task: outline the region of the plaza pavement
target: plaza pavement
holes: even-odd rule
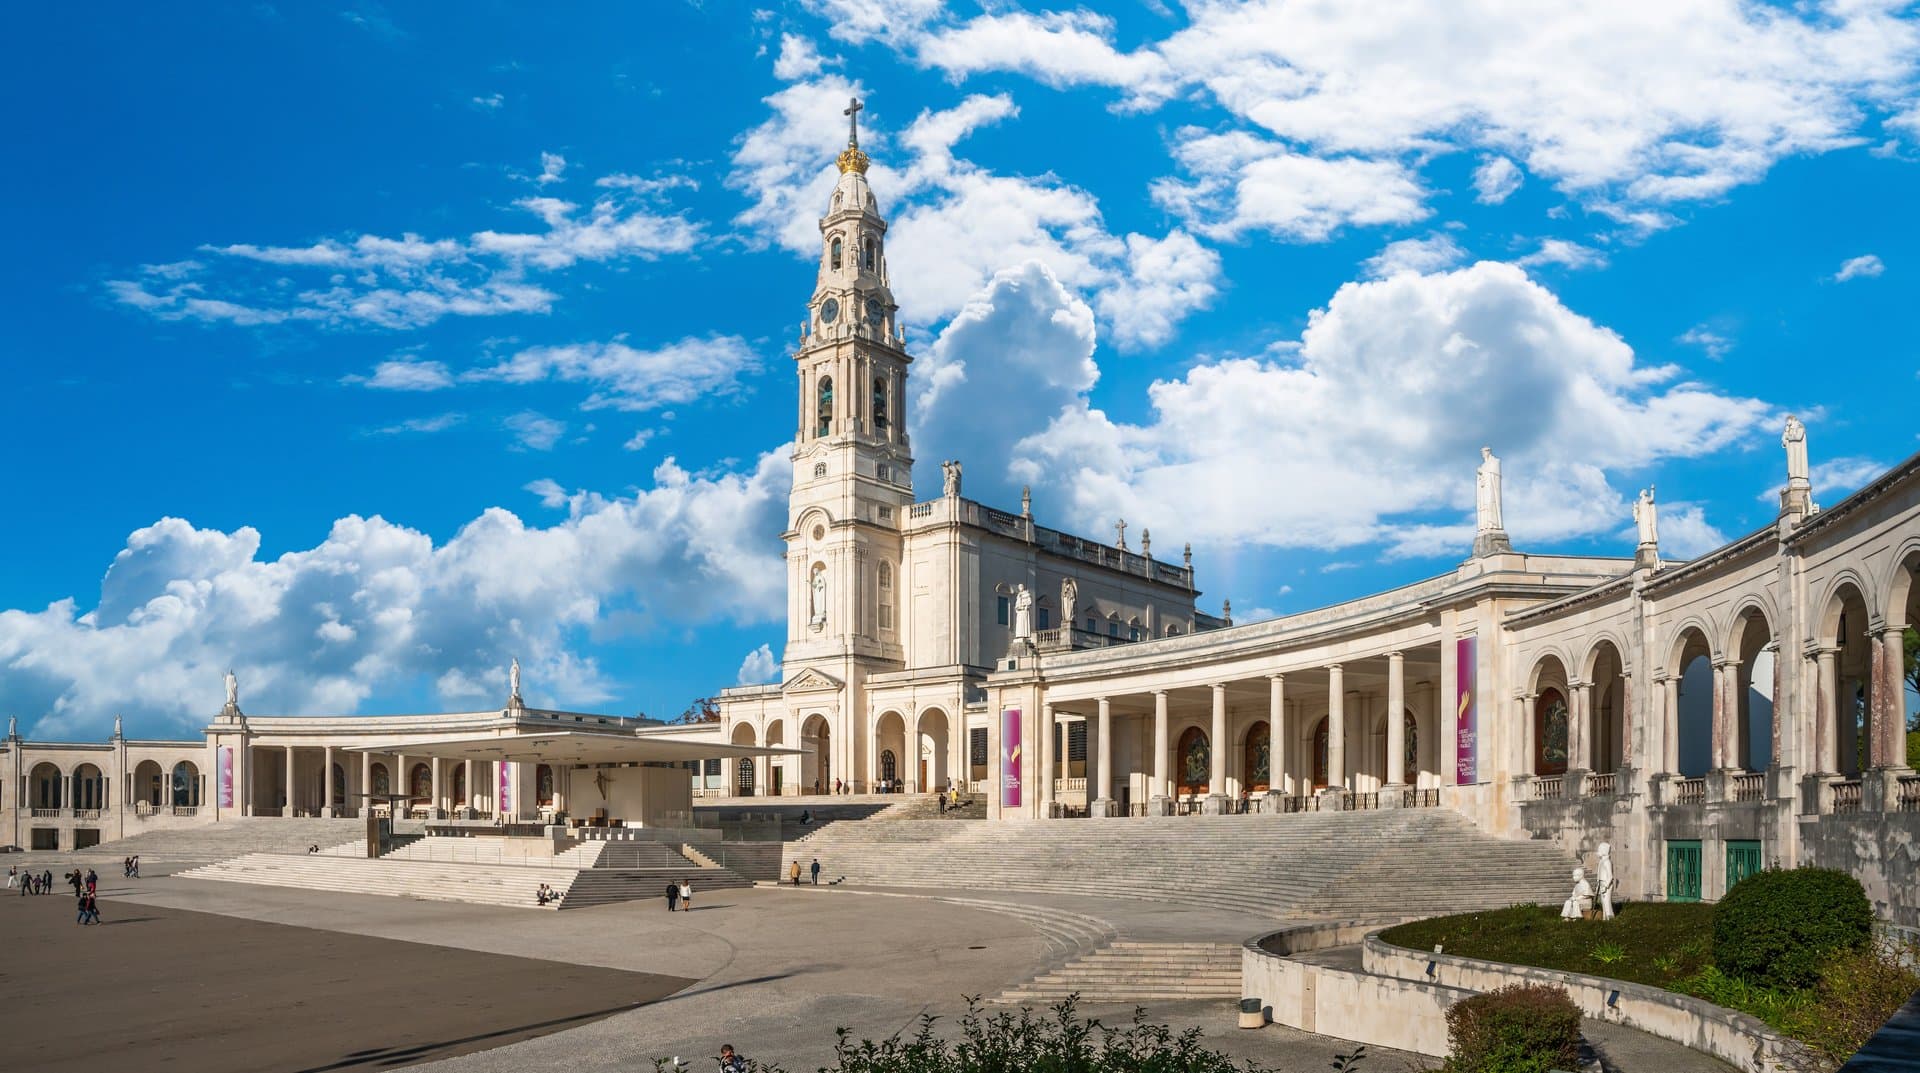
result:
[[[668,914],[660,900],[561,913],[260,887],[169,878],[119,890],[106,886],[106,905],[136,902],[394,941],[691,980],[685,991],[540,1037],[408,1067],[433,1073],[513,1073],[550,1067],[590,1073],[651,1069],[651,1059],[681,1056],[701,1071],[722,1042],[796,1073],[831,1063],[836,1027],[847,1027],[856,1039],[911,1031],[923,1014],[935,1014],[947,1025],[964,1010],[967,995],[996,995],[1072,952],[1022,919],[1036,908],[1098,918],[1126,938],[1224,940],[1271,925],[1201,906],[1175,907],[1128,900],[963,891],[756,888],[696,895],[695,912]],[[1237,1030],[1233,1004],[1219,1001],[1151,1003],[1147,1015],[1179,1028],[1198,1026],[1214,1048],[1285,1070],[1320,1070],[1352,1044],[1271,1025],[1257,1031]],[[1594,1025],[1593,1037],[1619,1073],[1723,1073],[1728,1067],[1687,1049],[1628,1030]],[[499,1018],[517,1023],[520,999],[509,981],[497,993]],[[1420,1069],[1416,1057],[1372,1049],[1377,1069]],[[1130,1006],[1084,1009],[1112,1023],[1127,1019]],[[289,959],[281,986],[298,986],[302,966]],[[992,910],[998,902],[1022,916]]]

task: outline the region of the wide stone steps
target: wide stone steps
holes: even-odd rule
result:
[[[996,1001],[1021,1004],[1052,1003],[1076,994],[1083,1003],[1099,1003],[1239,997],[1241,986],[1241,953],[1238,945],[1219,943],[1163,943],[1130,941],[1113,943],[1002,993]]]
[[[666,868],[689,869],[696,865],[667,844],[657,842],[637,841],[609,841],[598,844],[604,847],[591,867],[628,869],[637,868]]]
[[[106,866],[118,874],[119,862],[129,856],[140,855],[143,874],[158,875],[258,852],[302,853],[312,846],[331,847],[356,838],[364,838],[365,820],[352,818],[306,818],[232,817],[220,821],[145,831],[83,850],[29,853],[11,856],[16,863],[31,860],[50,862],[87,863],[104,874]],[[402,821],[396,829],[417,834],[423,826],[418,822]]]
[[[684,879],[693,884],[696,908],[701,898],[719,890],[746,888],[754,885],[752,881],[724,868],[704,869],[685,864],[676,868],[613,869],[601,867],[578,871],[558,908],[573,909],[638,900],[663,899],[666,884]]]
[[[336,857],[326,855],[257,853],[181,872],[184,878],[362,894],[408,897],[423,900],[537,908],[536,889],[544,882],[564,896],[579,870],[562,867],[535,867]],[[545,908],[559,908],[552,902]]]

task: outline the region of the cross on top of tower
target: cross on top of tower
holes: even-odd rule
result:
[[[863,103],[856,97],[850,99],[849,106],[842,113],[849,117],[849,135],[848,148],[858,148],[857,131],[857,115],[864,107]]]

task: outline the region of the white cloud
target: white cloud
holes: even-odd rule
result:
[[[549,197],[522,198],[514,205],[541,218],[543,230],[522,232],[479,231],[463,239],[429,239],[409,232],[396,239],[375,235],[323,240],[304,246],[275,246],[246,243],[202,247],[218,259],[142,267],[136,278],[107,281],[106,290],[116,301],[165,321],[191,320],[249,326],[304,322],[335,326],[413,329],[450,317],[548,312],[558,295],[528,278],[532,270],[558,271],[583,261],[598,262],[630,257],[645,259],[690,251],[701,236],[701,227],[681,214],[659,211],[658,196],[684,183],[666,180],[613,184],[587,208]]]
[[[0,702],[23,717],[23,731],[43,740],[104,737],[115,711],[155,714],[172,734],[196,732],[220,706],[222,673],[232,665],[240,678],[242,705],[252,713],[353,712],[372,692],[436,686],[444,706],[501,704],[507,658],[517,654],[526,666],[530,701],[589,705],[612,696],[611,684],[593,659],[574,648],[582,630],[652,622],[687,628],[723,619],[744,624],[777,620],[784,607],[784,562],[764,536],[781,528],[790,469],[783,446],[743,473],[691,474],[669,459],[654,470],[651,488],[613,500],[581,491],[565,498],[568,516],[549,527],[531,527],[507,510],[491,507],[438,546],[427,535],[378,518],[342,517],[318,546],[262,560],[260,533],[249,527],[225,534],[170,517],[134,532],[107,571],[92,611],[67,598],[40,611],[0,610]]]
[[[1065,12],[986,14],[920,39],[915,53],[920,64],[936,67],[957,78],[983,71],[1016,71],[1056,87],[1087,84],[1119,86],[1144,99],[1166,95],[1175,87],[1166,60],[1149,50],[1123,54],[1112,45],[1113,20],[1085,10]]]
[[[430,417],[409,419],[399,423],[369,430],[370,435],[423,435],[437,433],[464,423],[465,415],[457,412],[450,412]]]
[[[1718,361],[1733,349],[1734,341],[1703,324],[1693,326],[1676,339],[1680,343],[1700,347],[1709,358]]]
[[[781,48],[773,68],[774,76],[784,81],[792,81],[813,76],[821,71],[824,64],[830,62],[837,66],[839,62],[838,56],[829,61],[822,58],[810,38],[801,35],[783,34],[781,40]]]
[[[1663,556],[1693,558],[1722,546],[1729,542],[1726,535],[1706,521],[1702,507],[1696,504],[1676,504],[1660,506],[1658,521],[1660,551]],[[1623,542],[1637,540],[1637,532],[1622,531]]]
[[[646,428],[635,431],[631,437],[623,443],[622,449],[630,452],[642,450],[657,434],[659,430],[654,428]]]
[[[563,155],[557,153],[542,151],[541,156],[542,171],[535,179],[536,184],[543,186],[555,182],[562,181],[568,162]]]
[[[1536,251],[1516,259],[1515,263],[1525,267],[1544,265],[1558,265],[1574,269],[1603,268],[1609,263],[1605,253],[1592,247],[1564,239],[1549,238],[1544,240]]]
[[[1889,466],[1869,457],[1845,456],[1811,465],[1809,471],[1809,479],[1816,495],[1827,502],[1833,502],[1886,472]],[[1770,487],[1757,497],[1762,503],[1777,504],[1779,494],[1785,487],[1784,481]]]
[[[554,447],[568,427],[566,422],[551,418],[530,409],[511,415],[503,421],[504,426],[514,434],[518,447],[525,450],[548,451]]]
[[[1379,253],[1365,262],[1364,269],[1368,278],[1383,278],[1406,272],[1425,274],[1454,267],[1466,259],[1466,252],[1449,236],[1443,233],[1436,233],[1425,238],[1400,240],[1390,243]]]
[[[1159,241],[1140,234],[1128,234],[1125,240],[1127,252],[1124,272],[1096,291],[1096,305],[1122,347],[1162,344],[1172,337],[1177,323],[1193,310],[1205,308],[1216,294],[1221,268],[1219,255],[1177,228]]]
[[[737,677],[737,685],[756,685],[776,680],[780,672],[780,667],[773,654],[769,644],[763,643],[744,658],[740,666]]]
[[[487,95],[471,97],[470,103],[477,108],[488,111],[499,110],[505,103],[504,95],[497,93]]]
[[[1873,278],[1883,274],[1885,265],[1877,255],[1869,254],[1847,259],[1833,277],[1836,282],[1843,282],[1857,278]]]
[[[446,365],[437,361],[420,361],[409,359],[395,359],[379,363],[371,376],[365,378],[349,377],[351,381],[362,382],[369,388],[408,391],[432,391],[452,386],[453,379]]]
[[[944,7],[944,0],[801,0],[802,5],[827,22],[830,35],[839,40],[857,44],[876,39],[910,38],[926,23],[941,13]]]
[[[1473,182],[1477,195],[1476,200],[1483,204],[1500,204],[1509,198],[1523,184],[1524,176],[1519,167],[1506,157],[1496,155],[1483,158],[1474,173]]]
[[[622,342],[533,347],[519,352],[501,363],[464,374],[463,380],[524,384],[550,380],[591,385],[593,392],[583,405],[586,409],[609,408],[626,411],[645,411],[707,397],[732,394],[740,390],[740,377],[758,370],[760,361],[740,336],[717,336],[691,337],[654,349],[637,349]]]
[[[1517,542],[1544,542],[1611,532],[1627,509],[1607,473],[1643,469],[1664,458],[1699,456],[1743,440],[1772,419],[1768,404],[1673,380],[1675,369],[1643,367],[1620,337],[1569,310],[1514,265],[1486,262],[1453,271],[1347,284],[1311,319],[1295,353],[1205,361],[1181,379],[1156,382],[1148,391],[1152,415],[1141,423],[1117,421],[1081,396],[1012,450],[1015,481],[1030,481],[1083,529],[1118,516],[1158,528],[1174,519],[1197,543],[1337,548],[1381,542],[1401,554],[1459,554],[1467,544],[1477,448],[1490,443],[1506,462],[1506,521]],[[1005,419],[1038,422],[1051,401]]]
[[[1320,157],[1290,151],[1284,144],[1242,132],[1216,134],[1190,127],[1180,132],[1174,155],[1192,179],[1163,179],[1152,185],[1155,201],[1209,238],[1234,239],[1256,229],[1292,241],[1323,242],[1345,227],[1413,223],[1431,214],[1424,203],[1426,193],[1415,175],[1398,162],[1347,156]]]

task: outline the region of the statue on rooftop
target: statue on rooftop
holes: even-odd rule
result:
[[[1810,485],[1810,475],[1805,426],[1795,415],[1789,414],[1786,419],[1785,428],[1781,442],[1787,453],[1787,465],[1789,484]]]
[[[1076,578],[1070,576],[1063,579],[1061,595],[1061,613],[1063,626],[1071,627],[1078,601],[1078,584]]]
[[[509,678],[510,684],[510,697],[517,701],[521,695],[521,679],[520,666],[516,656],[510,662]]]
[[[1657,524],[1654,488],[1650,485],[1647,489],[1642,490],[1632,509],[1638,532],[1638,543],[1642,546],[1657,545]]]
[[[961,463],[957,460],[942,461],[943,485],[943,495],[949,498],[958,498],[961,493],[962,471]]]
[[[237,679],[235,674],[230,668],[224,679],[226,699],[225,705],[228,710],[234,710],[238,708],[237,699]]]
[[[1483,532],[1503,529],[1501,494],[1501,461],[1492,452],[1490,447],[1482,446],[1482,463],[1477,471],[1476,486],[1477,530]]]

